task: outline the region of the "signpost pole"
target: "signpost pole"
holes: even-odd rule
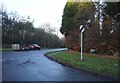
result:
[[[80,45],[81,49],[81,62],[83,60],[83,56],[82,58],[83,52],[83,35],[84,29],[83,25],[80,25],[79,30],[80,28],[81,37],[80,41],[81,40],[80,44],[81,43]]]
[[[82,44],[83,42],[83,32],[81,30],[81,59],[82,61],[82,57],[83,51],[82,52],[83,48]]]

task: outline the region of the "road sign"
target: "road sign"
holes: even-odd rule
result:
[[[80,28],[80,32],[84,32],[84,28],[83,25],[80,25],[79,30]]]

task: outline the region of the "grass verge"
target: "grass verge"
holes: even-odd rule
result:
[[[108,57],[98,56],[86,54],[83,55],[84,60],[82,61],[80,61],[80,54],[79,52],[75,52],[65,51],[66,52],[61,52],[61,53],[50,56],[48,58],[52,59],[56,61],[57,61],[57,62],[62,64],[73,68],[82,70],[90,72],[97,74],[111,77],[120,78],[120,74],[119,70],[120,68],[118,64],[119,62],[120,64],[120,59],[118,58],[114,58]],[[54,53],[56,52],[49,52],[45,54],[46,56],[50,54]]]
[[[59,50],[61,51],[56,51],[48,52],[44,54],[46,56],[52,54],[59,52],[65,51],[63,50]]]
[[[13,49],[10,48],[0,48],[0,51],[9,51]]]

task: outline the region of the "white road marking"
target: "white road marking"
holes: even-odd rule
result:
[[[1,62],[6,60],[7,59],[3,59],[1,60],[0,61]]]
[[[12,59],[16,59],[14,58],[9,58]]]

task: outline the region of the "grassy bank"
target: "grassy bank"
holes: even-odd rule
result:
[[[53,52],[49,52],[45,53],[46,56],[52,54],[59,52],[62,52],[60,51],[51,51]]]
[[[10,48],[0,48],[0,51],[9,51],[13,49]]]
[[[118,63],[120,63],[119,59],[120,61],[120,59],[116,58],[106,57],[95,55],[84,54],[83,56],[84,60],[82,61],[80,61],[80,53],[78,52],[74,52],[67,51],[57,54],[54,55],[49,57],[50,58],[58,62],[71,67],[74,68],[87,71],[102,75],[108,76],[117,77],[119,76],[120,77],[120,75],[117,73],[119,73],[118,70]],[[54,53],[55,52],[48,52],[50,53],[46,53],[46,55]]]

